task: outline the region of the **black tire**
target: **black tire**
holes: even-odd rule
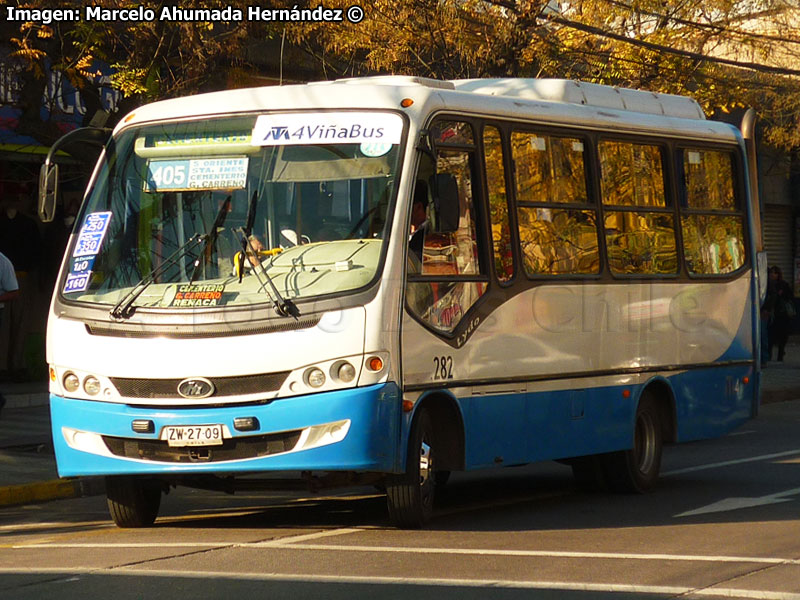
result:
[[[409,438],[406,472],[400,475],[391,475],[387,477],[386,484],[387,501],[390,520],[396,526],[402,528],[420,528],[427,524],[432,518],[435,487],[435,441],[431,417],[423,407],[417,416],[412,426]]]
[[[605,476],[611,491],[629,493],[644,493],[653,489],[658,481],[663,445],[661,412],[653,396],[645,392],[640,400],[635,419],[633,447],[629,450],[608,454],[603,457]]]
[[[147,527],[153,524],[159,511],[161,498],[161,487],[158,481],[134,476],[115,476],[106,478],[106,490],[108,507],[112,519],[116,525],[122,528],[136,528]]]
[[[435,480],[435,484],[438,488],[442,488],[447,484],[449,480],[451,475],[451,471],[447,470],[437,470],[434,474]]]

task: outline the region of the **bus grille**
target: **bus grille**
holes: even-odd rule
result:
[[[164,463],[181,463],[220,462],[256,458],[290,451],[295,447],[301,435],[301,430],[264,435],[227,439],[219,446],[170,447],[166,441],[148,439],[144,440],[103,436],[103,440],[111,453],[120,457]]]
[[[214,385],[215,389],[212,397],[219,397],[245,395],[272,392],[279,390],[291,371],[244,376],[208,378]],[[122,397],[127,398],[179,398],[183,397],[178,393],[178,386],[183,379],[148,379],[112,377],[110,379]]]

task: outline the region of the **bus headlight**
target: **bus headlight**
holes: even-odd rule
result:
[[[316,367],[313,367],[306,370],[304,377],[306,384],[314,388],[318,388],[324,385],[326,379],[325,375],[323,371]]]
[[[100,382],[95,376],[89,375],[91,376],[86,377],[83,384],[84,391],[88,394],[93,396],[96,395],[100,392],[101,386]]]
[[[71,372],[67,372],[63,379],[63,384],[66,391],[72,393],[78,390],[80,386],[80,381],[77,375]]]
[[[346,361],[342,361],[338,366],[336,370],[336,376],[340,381],[344,383],[348,383],[354,380],[356,376],[356,371],[354,366],[350,363]]]

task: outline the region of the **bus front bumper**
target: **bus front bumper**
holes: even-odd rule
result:
[[[142,407],[106,402],[71,399],[50,395],[52,431],[58,472],[61,477],[133,474],[175,474],[210,473],[227,474],[288,471],[396,472],[400,419],[399,390],[394,383],[272,400],[265,404],[224,407],[180,408]],[[212,445],[171,445],[165,438],[177,429],[183,435],[207,435],[217,428],[223,432],[223,440]]]

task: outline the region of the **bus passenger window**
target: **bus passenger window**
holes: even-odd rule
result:
[[[696,275],[732,273],[745,264],[745,252],[743,215],[738,211],[734,188],[733,156],[727,152],[696,149],[683,150],[683,191],[681,221],[685,259],[689,272]]]
[[[508,282],[514,274],[512,243],[509,221],[509,211],[506,190],[505,175],[502,144],[499,130],[494,127],[486,127],[484,131],[484,156],[485,162],[494,259],[496,276],[500,282]]]
[[[601,141],[598,146],[601,171],[601,190],[604,209],[604,227],[609,266],[612,273],[625,275],[678,274],[678,264],[674,216],[666,201],[662,152],[659,146],[610,141]]]
[[[582,274],[597,274],[600,269],[596,209],[588,204],[583,141],[577,138],[557,137],[539,133],[513,132],[512,137],[512,155],[514,162],[518,209],[517,213],[523,266],[528,276]]]

